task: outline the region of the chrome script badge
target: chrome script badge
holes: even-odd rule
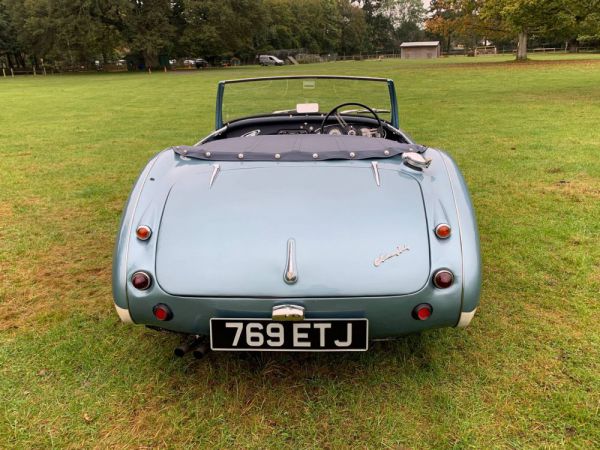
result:
[[[373,263],[375,267],[379,267],[382,263],[390,259],[410,250],[406,245],[399,245],[394,252],[387,254],[381,255],[375,259]]]

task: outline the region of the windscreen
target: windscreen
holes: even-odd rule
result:
[[[241,82],[226,82],[222,100],[222,121],[226,123],[240,118],[276,114],[290,114],[310,112],[328,113],[332,108],[342,103],[357,102],[365,105],[375,110],[382,120],[391,121],[391,104],[389,88],[386,80],[372,79],[316,78],[291,78],[250,80]],[[340,108],[340,112],[370,116],[368,112],[359,106],[350,106]]]

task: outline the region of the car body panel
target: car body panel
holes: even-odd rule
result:
[[[249,162],[224,164],[212,186],[204,175],[184,177],[173,185],[163,211],[157,239],[156,274],[157,281],[165,291],[175,295],[218,295],[224,291],[231,296],[297,297],[316,295],[332,296],[389,295],[416,292],[427,283],[430,271],[427,225],[419,182],[407,173],[384,167],[380,168],[381,186],[377,186],[370,161],[357,161],[343,166],[330,162],[256,167]],[[281,282],[286,263],[286,246],[289,239],[295,239],[297,253],[298,281],[291,286]],[[395,250],[399,246],[407,246],[404,253],[377,266],[373,263],[377,257]],[[188,208],[193,203],[202,204],[202,208]],[[186,267],[185,271],[173,270],[173,267]],[[384,214],[385,224],[378,221]],[[180,232],[183,223],[187,231]]]

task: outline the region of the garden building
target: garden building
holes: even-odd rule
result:
[[[425,41],[423,42],[405,42],[401,44],[401,59],[425,59],[438,58],[441,54],[440,41]]]

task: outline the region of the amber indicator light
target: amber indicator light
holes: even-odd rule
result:
[[[451,234],[451,229],[449,225],[444,223],[443,223],[436,226],[435,231],[436,236],[440,239],[447,239]]]
[[[152,233],[151,228],[145,225],[140,225],[136,230],[136,237],[141,240],[145,240],[144,241],[149,239]]]

